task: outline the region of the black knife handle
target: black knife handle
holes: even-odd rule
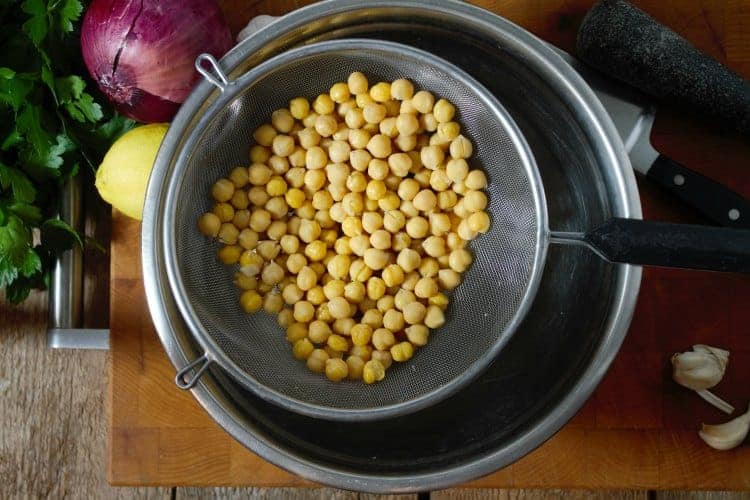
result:
[[[704,215],[717,224],[729,227],[750,229],[750,201],[723,185],[690,169],[683,165],[661,154],[647,173],[647,177],[656,182],[686,203],[694,207]]]
[[[750,273],[750,230],[698,225],[674,224],[660,222],[617,218],[613,218],[585,235],[584,239],[610,261],[633,264],[730,272]]]

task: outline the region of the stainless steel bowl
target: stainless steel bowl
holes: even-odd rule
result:
[[[607,264],[581,247],[551,247],[537,298],[523,325],[486,373],[461,392],[438,405],[405,417],[370,423],[331,423],[292,413],[256,398],[215,368],[192,392],[209,414],[236,439],[267,460],[311,480],[343,488],[379,492],[404,492],[439,488],[476,478],[512,463],[541,444],[569,420],[592,393],[614,358],[630,323],[640,281],[640,267]],[[543,42],[506,20],[467,4],[445,0],[429,2],[332,0],[307,7],[284,17],[244,41],[222,60],[222,65],[234,78],[271,56],[289,48],[322,40],[349,37],[368,37],[394,40],[428,50],[462,67],[492,91],[508,109],[530,144],[540,169],[548,202],[550,227],[574,232],[591,228],[611,216],[640,218],[639,199],[627,157],[609,117],[581,78]],[[143,267],[149,305],[157,331],[174,366],[181,367],[199,355],[199,349],[185,326],[170,295],[162,255],[162,230],[155,215],[163,209],[163,192],[182,142],[218,93],[209,83],[199,84],[177,115],[163,143],[148,189],[143,228]]]

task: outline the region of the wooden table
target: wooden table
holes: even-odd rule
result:
[[[750,279],[744,276],[647,269],[632,329],[610,372],[589,402],[563,430],[534,452],[506,469],[466,485],[474,487],[635,488],[670,489],[750,489],[750,446],[722,453],[710,450],[697,438],[698,423],[722,421],[723,415],[669,380],[668,356],[695,343],[712,343],[732,350],[728,373],[716,392],[740,408],[748,404],[750,381],[750,343],[747,339],[750,316]],[[147,485],[234,485],[285,486],[310,484],[254,456],[220,429],[186,392],[176,389],[172,382],[174,372],[158,341],[146,309],[139,257],[139,223],[115,214],[112,233],[111,298],[112,345],[110,371],[109,480],[114,484]],[[750,3],[732,0],[701,3],[676,0],[649,0],[635,3],[735,70],[750,78]],[[747,169],[750,149],[736,138],[723,138],[701,121],[675,111],[660,112],[652,140],[666,154],[750,196],[750,176]],[[572,50],[577,24],[592,2],[585,0],[557,0],[538,2],[510,0],[477,2],[567,50]],[[700,222],[696,215],[647,183],[641,183],[645,218]],[[281,14],[299,2],[224,2],[235,32],[255,13]]]

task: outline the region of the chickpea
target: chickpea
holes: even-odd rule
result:
[[[394,297],[394,303],[397,310],[404,311],[407,305],[418,300],[412,291],[404,289],[399,289],[396,293]]]
[[[364,365],[365,363],[363,359],[357,356],[349,355],[346,360],[346,363],[348,367],[348,378],[351,380],[358,380],[362,379],[363,375]]]
[[[401,113],[396,119],[396,126],[398,133],[404,136],[414,136],[417,132],[419,128],[419,121],[417,117],[413,114],[409,114]]]
[[[332,136],[336,131],[338,127],[338,124],[333,116],[329,114],[324,114],[317,117],[314,126],[316,132],[322,137],[327,138]],[[320,143],[323,144],[323,141]]]
[[[251,314],[260,310],[262,306],[262,298],[258,292],[254,290],[246,290],[241,294],[240,299],[240,305],[246,313]]]
[[[481,211],[471,214],[467,220],[467,223],[470,229],[479,233],[485,233],[489,230],[490,224],[490,219],[488,213],[483,211]]]
[[[300,289],[304,291],[308,291],[316,285],[318,279],[317,275],[310,266],[303,266],[300,270],[297,276],[297,285]]]
[[[404,273],[402,268],[396,264],[391,264],[384,269],[382,273],[382,278],[385,283],[387,287],[397,286],[403,283],[404,277]]]
[[[390,92],[392,97],[397,100],[401,101],[412,98],[414,91],[414,86],[409,80],[405,79],[397,79],[391,83]]]
[[[386,370],[391,366],[392,362],[392,357],[389,351],[385,350],[383,351],[377,350],[373,351],[371,356],[372,360],[379,361],[383,365]]]
[[[395,338],[393,334],[389,329],[385,328],[379,328],[373,332],[371,339],[373,345],[376,349],[381,350],[386,350],[395,344]],[[385,323],[385,315],[384,317],[384,325]]]
[[[328,161],[328,158],[326,153],[321,147],[317,146],[313,146],[307,150],[306,155],[306,166],[308,170],[316,169],[320,169],[324,168]]]
[[[293,314],[291,309],[284,309],[280,311],[277,318],[279,326],[286,329],[290,325],[293,323]]]
[[[235,273],[233,282],[236,286],[242,290],[254,290],[258,288],[258,283],[256,278],[247,276],[241,272]]]
[[[388,166],[391,172],[397,177],[405,177],[409,172],[412,166],[411,157],[405,153],[395,153],[388,157]],[[400,185],[401,181],[400,179],[393,179]]]
[[[381,270],[387,265],[389,256],[387,252],[377,248],[370,248],[365,251],[364,256],[364,262],[367,267],[373,270]],[[372,238],[371,241],[372,244]]]
[[[387,158],[391,153],[391,143],[390,138],[381,134],[373,135],[367,145],[367,150],[376,158]]]
[[[333,382],[339,382],[348,376],[349,366],[343,359],[331,357],[325,361],[325,368],[324,368],[326,377]]]
[[[332,185],[332,184],[328,186],[328,190],[332,197],[335,202],[342,202],[343,198],[348,191],[344,185]],[[340,205],[342,210],[343,210],[343,205]]]
[[[468,220],[462,220],[459,225],[456,232],[461,239],[468,241],[473,240],[478,234],[476,231],[472,230],[468,223]]]
[[[307,360],[307,367],[312,371],[318,373],[323,373],[325,370],[326,363],[330,358],[329,354],[325,350],[321,349],[314,349],[310,354]]]
[[[422,246],[425,251],[429,256],[434,257],[440,257],[446,254],[445,244],[445,240],[438,236],[430,236],[423,241]]]
[[[409,248],[412,243],[411,237],[405,232],[400,231],[393,235],[392,240],[392,249],[397,252],[399,252],[405,248]]]
[[[361,323],[370,327],[371,331],[382,326],[382,314],[379,310],[374,308],[370,308],[365,311],[362,316]],[[351,334],[354,335],[354,329]],[[369,342],[369,338],[368,336],[367,342]]]
[[[435,170],[443,163],[445,155],[443,151],[439,146],[431,145],[422,148],[420,152],[420,158],[423,165],[427,168],[431,170]]]
[[[427,298],[431,297],[435,295],[439,292],[437,283],[434,279],[430,278],[421,278],[416,284],[414,290],[415,295],[420,298]]]
[[[414,349],[411,343],[407,341],[403,341],[391,347],[390,350],[391,355],[394,361],[401,362],[405,362],[413,357]]]
[[[358,304],[362,302],[365,298],[365,285],[363,285],[361,281],[351,281],[344,286],[344,297],[352,304]]]
[[[483,191],[475,190],[468,190],[464,195],[463,200],[463,204],[467,211],[473,213],[478,212],[484,210],[487,206],[488,201],[486,195]]]
[[[378,205],[382,210],[387,211],[395,210],[400,207],[401,201],[397,194],[389,191],[378,201]]]
[[[443,192],[447,190],[450,186],[451,182],[446,173],[445,170],[439,168],[431,172],[429,183],[432,189],[437,192]]]
[[[382,314],[386,311],[395,307],[395,300],[393,296],[389,295],[384,295],[379,299],[377,301],[377,308]]]
[[[348,141],[352,148],[359,149],[365,149],[372,135],[368,131],[360,129],[353,129],[349,131]],[[364,120],[364,115],[361,119]]]
[[[305,118],[309,113],[310,109],[310,105],[307,99],[303,97],[298,97],[290,100],[289,106],[290,114],[296,119],[301,120]]]
[[[435,104],[432,111],[434,115],[438,122],[443,123],[450,122],[455,115],[455,106],[445,99],[440,99]]]
[[[297,146],[292,153],[287,159],[289,164],[294,167],[301,167],[305,166],[306,150],[299,146]]]
[[[377,201],[383,198],[386,194],[387,188],[384,182],[379,180],[370,180],[367,184],[365,192],[368,199],[370,200]]]
[[[260,145],[255,145],[251,147],[249,157],[251,163],[257,163],[264,164],[269,158],[271,154],[270,149],[267,148]]]
[[[457,137],[450,142],[450,154],[452,158],[467,158],[471,156],[473,152],[473,145],[469,139],[462,135],[458,135]]]
[[[427,169],[423,169],[418,172],[414,174],[414,180],[417,181],[421,188],[425,188],[429,187],[429,183],[432,171]]]
[[[411,238],[418,239],[424,238],[428,233],[429,229],[429,225],[427,220],[422,217],[418,216],[410,219],[406,224],[406,232]]]
[[[385,102],[391,99],[391,84],[387,82],[378,82],[370,88],[369,94],[372,99],[377,102]]]
[[[404,271],[408,273],[418,268],[421,262],[421,258],[418,252],[409,248],[405,248],[399,252],[397,259],[397,263]]]
[[[413,151],[417,144],[417,140],[416,135],[405,135],[399,134],[394,141],[398,149],[403,152],[408,152]]]
[[[349,75],[347,82],[348,87],[351,94],[358,95],[366,93],[368,90],[368,83],[367,79],[363,73],[359,72],[354,72]]]
[[[301,147],[305,150],[309,150],[311,148],[319,145],[321,140],[321,135],[313,128],[305,128],[299,132],[297,137]]]
[[[474,190],[478,190],[483,189],[487,187],[487,179],[485,173],[480,170],[476,169],[469,172],[465,180],[465,184],[468,189]]]
[[[413,301],[405,305],[403,309],[403,314],[405,322],[411,325],[415,325],[421,323],[425,317],[427,308],[422,303],[417,301]]]
[[[206,236],[212,237],[216,237],[219,233],[221,225],[221,220],[216,214],[212,213],[205,213],[199,218],[198,223],[198,227],[200,232]]]
[[[230,180],[226,179],[219,179],[212,187],[211,192],[212,196],[216,201],[221,202],[225,202],[229,201],[232,197],[235,191],[235,186]]]
[[[347,126],[351,129],[358,129],[362,127],[366,122],[364,116],[363,111],[358,108],[354,108],[349,110],[346,114],[344,119]]]
[[[436,132],[437,136],[444,142],[449,142],[456,138],[460,133],[460,126],[457,122],[450,121],[446,122],[439,122]]]
[[[386,116],[387,112],[386,108],[381,104],[375,103],[371,103],[364,106],[363,111],[363,116],[367,124],[379,124]]]
[[[250,221],[250,210],[244,209],[239,210],[235,210],[234,215],[232,218],[232,223],[236,228],[241,230],[246,228]]]
[[[326,343],[328,339],[332,334],[331,328],[326,322],[319,320],[313,320],[309,325],[309,330],[307,336],[313,343],[318,344],[322,344]]]
[[[284,278],[284,269],[275,262],[271,261],[263,270],[261,276],[262,281],[267,284],[272,285],[277,283]]]
[[[344,297],[333,297],[328,303],[328,308],[330,313],[333,318],[340,319],[350,317],[350,311],[349,304]]]
[[[329,347],[335,351],[341,352],[345,352],[349,349],[349,345],[347,340],[342,336],[338,334],[333,334],[328,337],[327,342],[328,347]]]
[[[428,189],[423,189],[417,193],[413,200],[414,207],[419,210],[424,212],[428,212],[434,209],[437,205],[437,198],[434,192]]]
[[[348,160],[351,150],[349,143],[341,140],[335,140],[331,145],[328,150],[328,154],[331,161],[335,163],[342,163]]]
[[[434,132],[437,130],[438,122],[436,118],[434,117],[433,113],[424,114],[419,118],[421,127],[424,130],[428,132]],[[432,137],[429,138],[432,140]]]
[[[304,187],[304,178],[306,171],[306,169],[302,167],[296,167],[292,168],[285,174],[285,178],[290,186],[298,189]]]
[[[365,171],[370,163],[372,159],[371,153],[366,150],[355,150],[350,152],[349,156],[349,160],[351,165],[354,170],[361,172]],[[345,184],[347,179],[343,179],[343,182],[336,182],[336,184]]]
[[[302,339],[307,337],[308,333],[308,328],[307,324],[294,322],[287,327],[286,332],[286,340],[293,344],[298,341]]]
[[[368,384],[372,384],[381,381],[385,376],[385,368],[381,362],[377,360],[370,360],[365,363],[362,374],[362,378],[364,382]]]
[[[270,293],[266,294],[263,301],[263,308],[266,312],[275,314],[280,312],[284,306],[284,302],[280,295],[271,291]]]
[[[325,115],[330,114],[334,112],[335,104],[333,100],[330,95],[326,94],[320,94],[313,102],[312,106],[314,111],[319,115]]]
[[[440,286],[444,289],[449,290],[453,290],[460,284],[461,280],[461,275],[453,269],[441,269],[438,273],[438,279]]]
[[[376,277],[372,277],[367,280],[367,297],[372,300],[377,300],[384,296],[386,290],[386,286],[384,280],[380,278]]]
[[[423,346],[427,344],[429,333],[429,329],[425,325],[421,324],[413,324],[405,329],[405,331],[407,338],[411,344],[418,346]]]
[[[369,237],[363,234],[361,234],[350,238],[349,245],[353,253],[359,257],[363,257],[366,250],[371,247]]]
[[[289,160],[287,157],[283,157],[275,155],[268,159],[268,165],[275,174],[279,175],[283,175],[289,170],[290,166]]]
[[[349,256],[345,255],[337,255],[329,261],[327,265],[327,269],[331,276],[336,279],[341,279],[347,276],[351,262]]]
[[[458,199],[456,193],[452,191],[444,191],[437,194],[438,200],[438,209],[447,211],[455,207],[457,203]]]
[[[300,222],[299,233],[298,235],[300,240],[306,243],[310,243],[318,239],[321,233],[321,228],[318,222],[313,220],[303,219]]]
[[[358,235],[362,234],[362,228],[361,219],[352,216],[348,216],[343,220],[341,229],[345,235],[351,238]]]
[[[359,94],[355,96],[355,102],[358,107],[362,109],[363,109],[369,104],[371,104],[375,102],[369,95],[369,93],[362,93],[364,94]]]
[[[444,293],[440,293],[428,299],[428,305],[434,305],[438,307],[444,311],[447,309],[448,303],[448,298]]]
[[[421,277],[426,278],[432,278],[436,277],[440,269],[440,266],[437,260],[433,257],[426,257],[423,258],[419,267],[419,273]]]
[[[304,338],[294,342],[292,349],[293,356],[297,359],[302,360],[307,360],[310,356],[314,349],[313,345],[308,339]]]
[[[294,150],[295,144],[293,138],[287,135],[277,135],[273,138],[271,147],[274,154],[280,157],[288,157]]]
[[[307,244],[304,251],[305,256],[309,259],[314,262],[321,261],[325,258],[327,249],[326,244],[319,240],[315,240]]]
[[[254,131],[253,136],[257,143],[263,146],[267,147],[271,145],[273,139],[277,134],[276,130],[269,124],[262,125]]]
[[[350,317],[335,319],[333,323],[333,331],[337,334],[345,336],[350,336],[351,332],[351,328],[356,324],[355,320]],[[356,306],[350,304],[350,315],[353,315],[356,310]]]
[[[422,90],[415,93],[411,99],[411,104],[418,112],[423,114],[431,112],[434,106],[435,101],[434,97],[430,92]]]

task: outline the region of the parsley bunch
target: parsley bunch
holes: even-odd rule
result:
[[[49,283],[50,272],[58,255],[73,246],[82,244],[81,236],[67,224],[56,217],[60,189],[67,178],[77,175],[81,166],[93,171],[114,139],[133,126],[133,122],[115,114],[95,88],[89,92],[83,75],[87,74],[80,55],[79,39],[75,24],[81,16],[84,5],[78,0],[0,0],[0,288],[5,288],[8,301],[17,303],[25,299],[31,288],[45,288]]]

